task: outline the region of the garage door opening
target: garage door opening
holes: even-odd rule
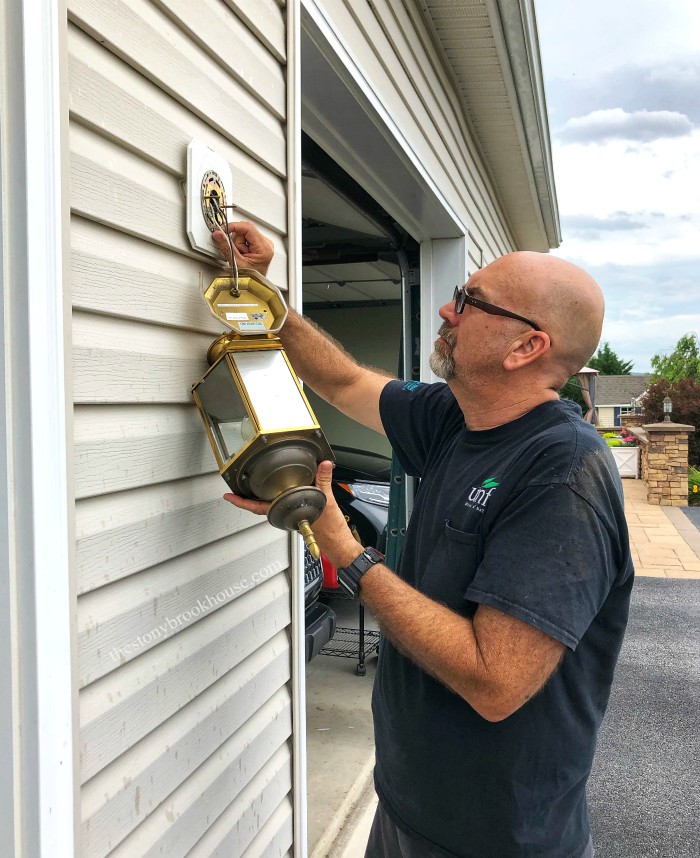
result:
[[[418,293],[419,245],[349,176],[307,135],[302,136],[302,202],[303,290],[304,312],[341,343],[352,356],[362,363],[407,378],[418,377],[418,338],[411,333],[412,323],[411,296]],[[386,438],[355,423],[311,393],[309,397],[331,445],[357,448],[391,456],[391,450]],[[404,356],[404,342],[410,345],[410,353]],[[404,373],[404,359],[409,362],[409,371]]]
[[[309,137],[303,134],[302,193],[303,312],[337,340],[358,361],[396,376],[411,378],[418,376],[418,313],[411,308],[418,300],[419,245]],[[376,662],[376,624],[369,615],[363,616],[358,602],[328,597],[341,631],[338,636],[347,657],[320,654],[307,665],[308,854],[322,855],[349,793],[371,788],[370,778],[373,753],[373,734],[370,701]],[[361,541],[396,557],[402,541],[405,487],[403,475],[392,469],[391,448],[385,437],[350,420],[306,388],[307,396],[336,455],[336,472],[358,491],[354,478],[383,481],[369,501],[357,498],[342,508]],[[367,665],[359,653],[367,647]],[[380,504],[387,499],[392,485],[390,506]]]

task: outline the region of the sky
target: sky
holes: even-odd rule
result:
[[[683,334],[700,330],[700,0],[535,0],[536,13],[551,135],[556,186],[563,242],[554,253],[589,270],[604,290],[607,316],[602,336],[622,359],[634,361],[633,372],[649,371],[651,355],[669,353]]]

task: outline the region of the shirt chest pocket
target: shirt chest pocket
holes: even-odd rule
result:
[[[423,572],[419,589],[427,596],[463,614],[471,614],[468,604],[463,596],[474,577],[482,555],[482,539],[480,534],[467,532],[456,528],[446,521]]]

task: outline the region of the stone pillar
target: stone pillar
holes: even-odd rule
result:
[[[687,506],[688,484],[688,434],[696,430],[694,426],[667,422],[652,424],[644,424],[642,428],[646,433],[648,441],[646,468],[646,477],[648,493],[647,497],[648,503],[669,506]]]
[[[621,415],[620,419],[622,427],[641,427],[643,419],[641,414],[634,413],[636,414]]]

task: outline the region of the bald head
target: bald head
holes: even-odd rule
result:
[[[489,300],[511,309],[526,317],[534,320],[551,339],[551,347],[547,357],[547,365],[552,372],[554,383],[561,387],[569,377],[580,370],[595,351],[601,336],[604,308],[604,301],[601,289],[592,277],[576,265],[549,254],[522,251],[508,254],[496,260],[474,276],[475,284],[479,275],[486,275],[479,279],[488,290]]]

